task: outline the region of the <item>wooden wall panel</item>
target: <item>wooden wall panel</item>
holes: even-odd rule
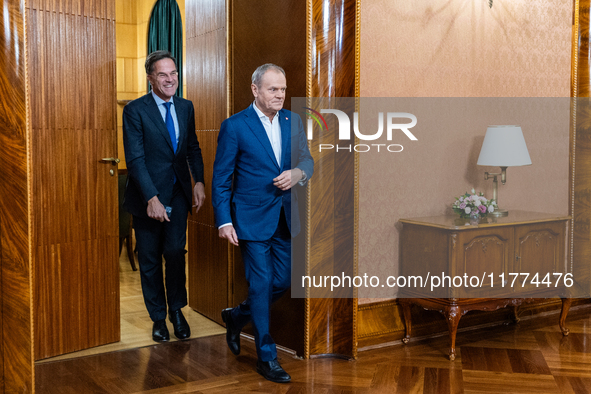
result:
[[[202,153],[204,164],[205,190],[206,196],[206,201],[198,213],[196,214],[193,208],[193,213],[189,218],[189,220],[212,227],[215,225],[214,219],[213,208],[211,201],[211,181],[213,173],[213,165],[215,158],[215,153],[217,145],[217,138],[218,130],[197,130],[197,135]]]
[[[228,246],[219,240],[217,228],[190,220],[188,225],[189,237],[189,278],[188,283],[189,305],[200,313],[221,324],[221,310],[228,307]]]
[[[203,0],[199,1],[193,0],[185,0],[186,21],[187,20],[185,31],[187,39],[194,38],[207,33],[210,33],[216,30],[226,28],[226,5],[225,0]],[[193,56],[194,61],[200,60],[199,64],[207,63],[205,59]],[[212,58],[206,60],[216,62],[219,58]],[[188,54],[191,51],[187,50]],[[196,53],[191,54],[196,55]]]
[[[291,109],[291,97],[306,97],[306,1],[287,1],[279,2],[271,0],[253,2],[246,0],[232,0],[231,5],[231,66],[231,89],[232,93],[231,104],[231,113],[237,113],[248,107],[254,100],[251,89],[251,76],[257,67],[266,63],[274,63],[285,69],[287,83],[287,95],[284,108]],[[277,344],[296,351],[300,355],[304,355],[304,323],[305,303],[303,299],[292,298],[286,293],[271,309],[271,333]],[[232,283],[233,283],[232,306],[246,300],[248,288],[244,275],[244,269],[239,249],[233,248]],[[252,334],[252,329],[248,326],[244,331]],[[303,231],[298,238],[306,236]],[[301,219],[306,220],[303,212]]]
[[[186,62],[187,84],[187,98],[194,103],[196,115],[196,130],[203,156],[204,166],[206,202],[200,212],[189,217],[188,231],[189,297],[189,306],[213,320],[222,323],[220,311],[229,306],[230,289],[229,274],[230,260],[229,255],[230,249],[227,241],[219,239],[215,225],[211,200],[211,182],[220,123],[227,117],[227,103],[226,6],[225,0],[209,0],[205,1],[187,0],[186,5],[187,22],[186,26],[187,48]]]
[[[28,71],[30,82],[30,112],[33,231],[32,237],[35,279],[34,293],[35,357],[39,359],[87,348],[119,340],[118,211],[117,176],[110,176],[109,169],[117,173],[117,167],[99,161],[105,157],[117,157],[116,121],[115,46],[114,0],[87,0],[78,4],[79,10],[73,9],[74,2],[64,1],[37,2],[37,9],[29,10],[28,36],[30,40]]]
[[[0,11],[2,15],[2,27],[0,31],[0,119],[0,180],[0,262],[0,367],[0,392],[33,392],[33,370],[31,272],[31,263],[29,249],[29,220],[30,214],[27,169],[29,154],[27,144],[26,71],[25,34],[26,16],[20,0],[5,0]]]
[[[310,275],[322,275],[327,268],[332,272],[353,275],[356,269],[356,255],[350,252],[356,240],[355,225],[356,198],[355,191],[355,154],[345,154],[332,151],[319,152],[319,143],[337,144],[336,135],[325,134],[311,142],[311,149],[315,162],[315,174],[310,183],[309,195],[311,211],[311,218],[309,240],[314,240],[310,246]],[[311,50],[309,54],[310,78],[308,89],[309,97],[355,97],[356,93],[357,7],[357,0],[334,0],[328,1],[312,0],[311,5]],[[309,300],[308,333],[309,355],[329,353],[355,357],[356,353],[355,320],[356,299],[350,298],[320,298]],[[349,112],[353,112],[355,108],[348,108]]]
[[[291,1],[259,0],[255,4],[248,0],[232,0],[232,6],[232,101],[232,113],[236,113],[248,107],[254,100],[251,89],[251,80],[252,74],[258,66],[267,63],[274,63],[285,69],[287,82],[287,96],[283,108],[291,109],[291,97],[306,97],[306,1]]]
[[[192,38],[187,37],[187,52],[190,56],[187,60],[187,82],[193,89],[187,92],[187,98],[193,102],[196,110],[196,130],[213,132],[217,138],[217,132],[222,121],[227,117],[226,68],[226,29],[220,29]],[[215,155],[215,151],[206,153]]]
[[[29,0],[27,6],[30,10],[53,12],[88,17],[93,17],[101,19],[106,19],[115,20],[115,2],[110,0],[84,0],[80,1],[76,0]]]
[[[590,54],[590,37],[589,32],[590,24],[591,4],[590,0],[579,0],[578,16],[578,47],[573,52],[573,63],[577,66],[575,70],[576,76],[573,80],[574,85],[572,90],[575,95],[576,110],[574,120],[574,131],[571,135],[571,177],[574,177],[573,186],[571,193],[572,202],[570,214],[573,218],[573,243],[572,258],[574,270],[574,278],[580,282],[589,284],[591,277],[591,102],[589,58]],[[588,293],[591,289],[585,288]]]

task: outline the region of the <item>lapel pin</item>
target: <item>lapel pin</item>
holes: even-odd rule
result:
[[[286,120],[288,120],[288,117],[285,117]]]

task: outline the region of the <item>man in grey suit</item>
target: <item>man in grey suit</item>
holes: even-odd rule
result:
[[[180,309],[187,305],[185,265],[187,217],[192,201],[198,212],[205,199],[202,155],[195,132],[195,115],[192,103],[174,95],[178,86],[178,75],[175,58],[168,51],[155,51],[147,57],[145,67],[148,79],[152,86],[151,92],[127,104],[123,112],[123,131],[125,154],[129,176],[126,189],[124,207],[132,214],[138,253],[142,290],[146,306],[153,323],[152,338],[159,342],[170,340],[166,324],[167,306],[169,317],[173,325],[175,336],[181,340],[190,338],[190,328]],[[162,256],[165,260],[165,284],[163,279]],[[196,184],[191,192],[191,174]]]

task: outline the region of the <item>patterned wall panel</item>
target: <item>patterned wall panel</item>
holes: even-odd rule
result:
[[[336,143],[336,133],[329,135],[325,133],[310,141],[311,151],[315,161],[315,173],[309,185],[309,230],[307,237],[309,244],[309,274],[315,276],[342,272],[347,275],[354,275],[356,267],[356,255],[350,253],[356,242],[355,226],[356,216],[356,154],[337,154],[333,151],[319,152],[319,143]],[[356,97],[357,69],[356,70],[358,1],[353,0],[309,1],[308,61],[309,66],[308,97]],[[352,298],[312,298],[307,301],[307,345],[306,355],[327,354],[356,355],[355,326],[355,316],[356,300]],[[349,112],[353,112],[355,108],[349,108]]]
[[[4,170],[0,171],[0,275],[0,295],[1,299],[0,326],[0,392],[33,392],[33,347],[31,283],[30,234],[29,228],[30,212],[29,202],[28,163],[29,158],[28,147],[26,100],[26,54],[23,50],[26,44],[25,35],[26,20],[22,2],[17,0],[6,0],[0,12],[3,22],[0,31],[0,120],[0,167]]]
[[[578,47],[575,53],[576,59],[576,78],[574,82],[575,105],[576,111],[573,119],[574,127],[571,136],[571,160],[573,180],[571,194],[571,213],[573,217],[572,251],[573,255],[574,277],[588,284],[591,273],[591,124],[591,102],[589,58],[590,54],[590,37],[589,33],[591,10],[591,2],[587,0],[578,0]]]

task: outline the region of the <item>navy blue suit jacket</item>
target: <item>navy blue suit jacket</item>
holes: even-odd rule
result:
[[[263,241],[271,238],[277,227],[282,206],[293,238],[300,232],[300,224],[297,206],[297,185],[291,190],[283,191],[273,185],[273,180],[284,171],[297,167],[304,171],[309,179],[313,173],[313,160],[309,151],[301,119],[298,115],[284,109],[279,111],[282,145],[282,164],[278,164],[266,132],[252,104],[248,108],[225,120],[221,126],[214,165],[212,188],[212,196],[216,226],[232,222],[239,240]],[[296,201],[292,203],[292,193]],[[296,127],[292,131],[292,123]]]
[[[179,126],[179,141],[176,154],[173,150],[168,130],[152,94],[149,93],[125,105],[123,112],[123,133],[125,154],[129,177],[125,195],[124,208],[134,215],[147,218],[147,201],[157,195],[162,204],[169,205],[172,198],[175,175],[187,199],[190,211],[192,203],[192,195],[191,172],[195,182],[204,182],[203,163],[201,152],[195,131],[195,116],[192,102],[175,96],[173,98]]]

